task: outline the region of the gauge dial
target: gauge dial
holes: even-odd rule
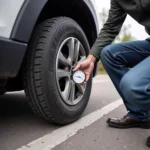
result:
[[[84,72],[80,70],[79,70],[73,73],[73,79],[75,83],[80,84],[84,82],[86,77]]]

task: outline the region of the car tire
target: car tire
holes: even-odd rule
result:
[[[62,125],[68,124],[73,122],[80,118],[86,107],[88,103],[91,91],[92,83],[92,77],[85,85],[78,85],[73,82],[71,76],[72,72],[71,72],[76,63],[84,58],[88,55],[89,50],[89,46],[88,41],[83,31],[79,25],[75,21],[70,18],[64,17],[58,17],[56,18],[49,19],[39,24],[34,32],[31,40],[29,46],[26,59],[25,70],[25,76],[24,80],[25,86],[25,92],[27,96],[30,105],[32,109],[36,114],[49,122]],[[66,70],[68,74],[65,74]]]

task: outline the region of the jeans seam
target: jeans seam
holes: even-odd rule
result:
[[[121,54],[130,53],[132,53],[137,52],[135,51],[123,51],[125,52],[120,52],[113,54],[113,57],[115,57]],[[142,51],[137,51],[138,52],[142,54],[142,53],[145,54],[147,53],[150,54],[150,52],[144,51],[140,52]]]

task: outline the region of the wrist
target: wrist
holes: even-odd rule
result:
[[[89,54],[87,58],[89,61],[95,63],[96,59],[93,55]]]

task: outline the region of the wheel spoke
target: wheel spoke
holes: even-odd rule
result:
[[[59,69],[57,71],[57,77],[59,78],[68,77],[69,79],[70,75],[70,72],[65,70]]]
[[[74,54],[75,60],[75,66],[78,60],[79,55],[80,43],[78,40],[77,43],[75,45],[75,56]]]
[[[67,66],[71,66],[71,62],[67,59],[66,59],[62,53],[61,51],[59,54],[59,59],[61,63]]]
[[[70,96],[70,100],[73,104],[73,102],[75,98],[75,84],[72,80],[71,83],[71,89]]]
[[[71,89],[71,83],[69,79],[68,82],[66,84],[65,89],[62,93],[65,100],[69,101],[69,97]]]
[[[74,59],[74,55],[75,45],[75,39],[73,38],[71,38],[68,44],[69,48],[69,58],[73,63]]]
[[[77,87],[80,93],[80,94],[84,94],[84,90],[83,85],[79,84],[76,84]]]

